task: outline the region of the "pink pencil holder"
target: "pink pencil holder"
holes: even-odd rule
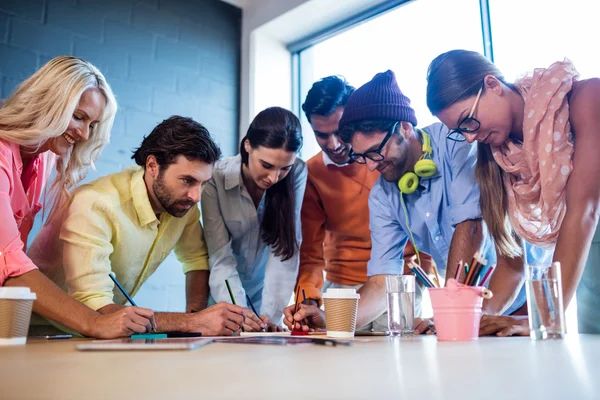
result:
[[[482,313],[482,304],[483,300],[482,293],[483,288],[466,286],[459,284],[443,288],[428,288],[433,310],[435,327],[438,340],[443,341],[465,341],[476,340],[479,335],[480,320]]]

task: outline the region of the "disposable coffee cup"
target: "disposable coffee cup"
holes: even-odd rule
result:
[[[360,295],[356,293],[356,289],[342,289],[338,288],[334,289],[330,288],[323,296],[325,311],[327,336],[341,338],[353,337],[356,327],[356,320]]]
[[[0,287],[0,345],[22,345],[26,344],[27,337],[32,311],[33,304],[36,299],[36,294],[31,292],[28,287]]]

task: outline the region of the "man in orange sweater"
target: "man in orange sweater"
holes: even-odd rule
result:
[[[346,102],[355,89],[338,76],[329,76],[313,84],[302,107],[322,150],[307,162],[308,178],[301,215],[303,239],[301,247],[298,284],[312,303],[321,306],[321,293],[329,287],[360,288],[367,280],[367,263],[370,258],[371,245],[368,200],[371,189],[379,177],[379,171],[369,171],[366,165],[350,162],[349,153],[350,145],[342,142],[338,134],[338,127]],[[384,314],[361,329],[387,330],[387,316]],[[404,259],[412,259],[415,251],[409,241],[405,250]],[[423,266],[427,269],[431,268],[432,260],[428,255],[421,255]]]

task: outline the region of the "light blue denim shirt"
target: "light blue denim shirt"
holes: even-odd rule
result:
[[[430,135],[433,150],[432,157],[437,166],[438,172],[431,178],[421,179],[418,190],[409,195],[403,195],[408,214],[409,225],[419,250],[431,254],[443,277],[445,273],[451,241],[456,225],[468,220],[481,218],[479,189],[475,179],[475,168],[477,156],[476,144],[446,140],[448,128],[439,122],[422,129]],[[409,238],[405,215],[400,200],[400,193],[396,182],[387,182],[381,176],[373,188],[369,198],[370,224],[372,243],[371,258],[368,264],[368,276],[384,274],[401,274],[404,267],[403,254],[406,243]],[[548,254],[537,247],[524,242],[527,262],[534,263],[546,259]],[[486,237],[483,248],[489,265],[496,264],[496,253],[490,237]],[[522,287],[516,299],[504,314],[510,314],[522,306],[526,301],[525,288]]]
[[[213,175],[203,192],[201,202],[205,239],[208,245],[210,274],[209,282],[212,302],[232,302],[224,280],[228,279],[237,304],[249,308],[246,299],[247,293],[258,312],[267,316],[276,324],[281,323],[283,309],[288,305],[293,292],[298,273],[299,255],[298,250],[290,260],[282,261],[262,239],[260,228],[262,219],[270,217],[264,214],[264,195],[257,210],[243,182],[241,172],[241,155],[216,162]],[[307,177],[307,169],[304,161],[297,159],[293,168],[294,188],[295,225],[298,249],[301,241],[300,213]]]
[[[477,155],[477,145],[464,142],[457,142],[445,139],[448,129],[440,122],[422,129],[430,135],[433,150],[432,158],[437,166],[437,172],[433,177],[420,180],[419,187],[415,192],[409,195],[403,195],[408,214],[408,220],[418,249],[431,255],[440,271],[444,276],[448,259],[448,255],[455,226],[465,221],[482,217],[479,204],[480,197],[474,174]],[[404,266],[403,256],[404,248],[409,237],[405,214],[402,208],[399,189],[396,182],[387,182],[381,176],[373,188],[369,198],[370,224],[372,240],[371,258],[368,264],[368,275],[391,274],[402,273]],[[488,263],[495,263],[495,255],[493,251],[487,255]]]

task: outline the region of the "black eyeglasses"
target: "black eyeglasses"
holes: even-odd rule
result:
[[[356,153],[351,150],[349,156],[353,161],[359,164],[366,164],[366,160],[367,158],[373,161],[379,162],[384,160],[385,158],[381,152],[395,131],[397,126],[399,122],[396,122],[389,131],[377,149],[372,151],[369,151],[363,154]]]
[[[475,110],[483,90],[483,85],[479,90],[477,96],[470,112],[468,116],[463,119],[459,124],[457,128],[450,131],[447,135],[447,139],[454,140],[452,141],[462,142],[466,140],[464,133],[475,133],[480,127],[480,122],[475,118],[473,116]]]

